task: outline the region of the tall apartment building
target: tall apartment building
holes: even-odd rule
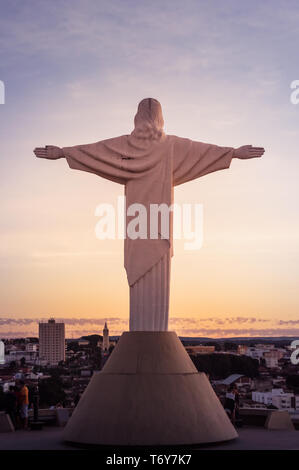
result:
[[[47,323],[39,323],[39,357],[41,361],[45,361],[50,364],[53,365],[57,364],[61,361],[65,361],[65,323],[56,323],[54,319],[50,318]]]

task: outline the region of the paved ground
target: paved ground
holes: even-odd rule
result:
[[[245,427],[238,430],[240,436],[237,440],[217,445],[201,447],[202,450],[208,449],[223,450],[299,450],[299,431],[271,431],[261,428]],[[18,431],[14,433],[0,433],[0,450],[72,450],[76,451],[78,449],[68,446],[62,442],[62,429],[55,427],[46,427],[41,431]]]

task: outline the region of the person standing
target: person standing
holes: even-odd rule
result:
[[[20,405],[20,414],[22,426],[24,429],[28,429],[28,412],[29,398],[29,394],[28,389],[23,380],[21,380],[20,383],[19,401]]]
[[[235,403],[235,420],[239,420],[239,416],[240,400],[240,396],[239,391],[237,385],[234,385]]]
[[[230,418],[233,425],[235,422],[236,401],[236,396],[235,389],[234,385],[231,385],[226,393],[225,398],[225,402],[224,406],[225,410],[229,412]]]
[[[9,415],[13,425],[15,429],[16,428],[16,424],[17,404],[17,399],[14,386],[10,386],[8,391],[5,395],[5,413]]]

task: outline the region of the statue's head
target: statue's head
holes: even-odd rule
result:
[[[137,112],[134,119],[135,128],[134,132],[137,137],[142,138],[152,139],[156,139],[162,136],[163,132],[164,122],[161,105],[157,99],[151,98],[146,98],[139,102]]]

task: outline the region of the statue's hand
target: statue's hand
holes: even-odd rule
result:
[[[34,153],[38,158],[42,158],[53,159],[53,160],[61,158],[64,156],[61,148],[56,146],[45,146],[47,147],[36,148],[34,149]]]
[[[236,158],[243,159],[247,159],[261,157],[264,153],[265,152],[264,148],[260,147],[254,147],[251,145],[246,145],[238,148],[234,150],[234,157]]]

